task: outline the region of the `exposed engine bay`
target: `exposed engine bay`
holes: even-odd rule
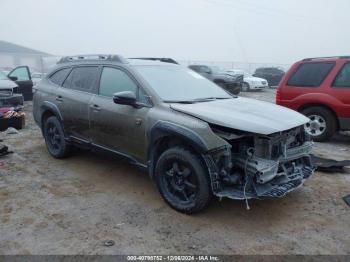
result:
[[[302,185],[305,180],[313,174],[314,170],[311,160],[310,155],[313,143],[305,132],[303,126],[300,126],[289,130],[269,135],[262,135],[244,132],[214,125],[210,127],[216,134],[227,141],[230,146],[218,149],[205,156],[206,161],[209,167],[214,194],[220,197],[226,197],[234,199],[242,199],[276,197],[281,197]]]

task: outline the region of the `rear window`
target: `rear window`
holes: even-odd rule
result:
[[[69,76],[66,80],[63,86],[64,87],[70,88],[76,90],[88,92],[91,92],[96,82],[98,75],[98,67],[92,66],[85,66],[83,67],[78,67],[73,69]]]
[[[338,74],[333,83],[333,87],[344,87],[349,88],[350,86],[350,63],[346,63]]]
[[[65,68],[63,69],[62,69],[58,71],[51,75],[49,79],[50,79],[50,81],[60,86],[61,86],[63,82],[67,76],[70,70],[70,68]]]
[[[288,86],[312,87],[317,87],[321,85],[321,84],[333,67],[335,63],[333,62],[320,62],[316,63],[305,63],[300,65],[294,73],[289,79],[287,83]]]

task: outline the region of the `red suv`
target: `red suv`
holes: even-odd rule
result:
[[[305,59],[294,64],[289,70],[280,83],[276,95],[276,104],[281,105],[299,111],[310,118],[310,122],[305,125],[305,130],[312,136],[314,141],[327,141],[337,130],[350,130],[350,56],[336,57],[312,58]]]

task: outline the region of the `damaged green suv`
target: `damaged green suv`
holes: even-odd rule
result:
[[[145,168],[156,182],[161,195],[172,208],[185,213],[193,213],[202,210],[208,203],[212,196],[242,199],[280,197],[297,188],[314,172],[309,155],[312,147],[312,143],[302,127],[309,120],[299,113],[273,104],[231,95],[224,90],[192,70],[179,65],[141,60],[126,60],[116,55],[63,57],[57,65],[36,87],[34,98],[34,118],[42,130],[49,153],[54,157],[61,158],[66,157],[71,146],[78,146],[96,151],[105,151],[114,153],[141,167]]]

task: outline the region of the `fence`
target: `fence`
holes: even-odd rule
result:
[[[14,53],[0,53],[0,70],[5,71],[9,71],[14,68],[18,66],[23,65],[29,66],[32,72],[40,72],[45,73],[51,69],[62,56],[36,55],[32,54]],[[291,66],[287,64],[265,63],[252,63],[232,61],[210,61],[188,60],[179,60],[180,64],[186,65],[195,64],[215,65],[227,69],[241,69],[246,71],[250,73],[254,73],[255,69],[261,67],[280,67],[286,71]]]

